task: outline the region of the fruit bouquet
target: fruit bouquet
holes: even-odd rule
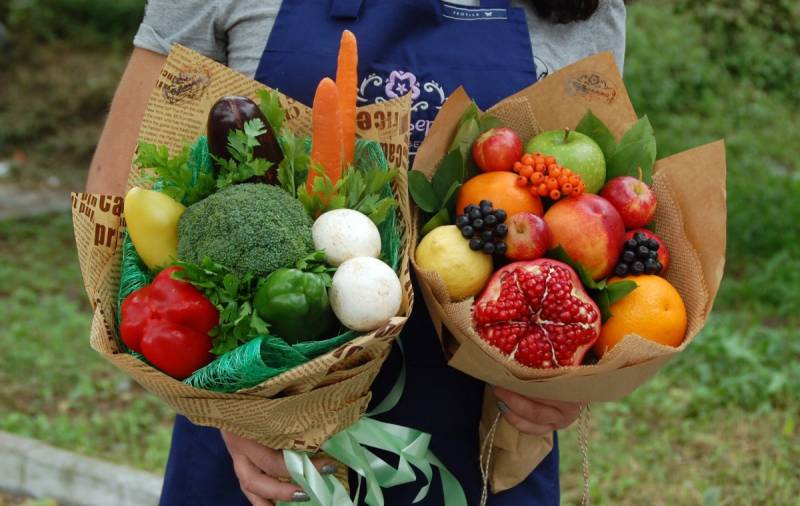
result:
[[[283,448],[289,473],[317,504],[352,504],[342,484],[335,477],[319,475],[307,455],[321,449],[366,479],[366,504],[382,505],[381,487],[415,481],[412,465],[428,471],[439,463],[427,448],[428,434],[379,422],[365,415],[373,381],[410,313],[413,297],[408,271],[410,220],[406,176],[410,102],[405,98],[356,109],[357,54],[355,37],[348,31],[342,35],[336,79],[324,78],[318,85],[312,109],[183,47],[173,47],[147,106],[125,197],[73,193],[73,218],[83,278],[94,312],[90,341],[93,349],[195,423],[228,430],[272,448]],[[401,463],[395,468],[360,445],[364,444],[398,454]],[[372,414],[392,408],[389,397]],[[403,390],[397,383],[394,400]],[[402,450],[416,444],[414,453]]]
[[[646,116],[638,120],[610,54],[601,54],[575,63],[481,113],[462,89],[452,94],[439,113],[409,175],[409,191],[419,210],[418,243],[412,263],[450,365],[486,382],[532,397],[584,403],[619,399],[641,385],[691,342],[707,319],[722,276],[725,241],[725,167],[723,143],[717,142],[656,161],[656,140]],[[523,479],[550,450],[552,440],[519,435],[500,417],[490,389],[486,390],[481,431],[494,448],[493,489],[502,491]]]

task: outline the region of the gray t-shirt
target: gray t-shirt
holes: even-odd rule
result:
[[[249,76],[254,75],[281,4],[281,0],[149,0],[143,20],[134,39],[135,46],[166,55],[173,43],[180,43]],[[527,1],[513,0],[511,5],[524,7],[539,78],[584,57],[604,51],[612,51],[621,71],[624,65],[626,12],[623,0],[600,0],[598,9],[588,20],[566,24],[553,24],[542,20],[534,12]],[[451,0],[450,3],[468,6],[479,6],[479,0]]]

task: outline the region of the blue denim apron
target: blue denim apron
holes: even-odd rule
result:
[[[347,28],[356,34],[359,47],[359,103],[366,104],[412,93],[412,154],[420,144],[445,98],[461,84],[483,109],[535,82],[536,74],[524,10],[509,7],[509,0],[482,0],[480,7],[467,8],[431,0],[284,0],[256,72],[256,79],[310,105],[318,82],[324,76],[335,76],[335,65],[341,31]],[[484,384],[446,365],[423,300],[418,296],[412,316],[403,333],[407,378],[404,394],[395,409],[376,418],[432,433],[432,449],[461,483],[470,505],[478,504],[481,488],[478,429]],[[161,505],[247,505],[232,468],[232,463],[217,429],[195,426],[180,416],[176,419]],[[489,506],[547,506],[560,504],[557,443],[550,455],[518,487],[489,497]],[[391,388],[400,369],[401,357],[394,349],[373,386],[374,402],[380,401]],[[384,493],[387,506],[411,506],[420,483],[388,488]],[[442,506],[440,487],[434,485],[420,506]]]

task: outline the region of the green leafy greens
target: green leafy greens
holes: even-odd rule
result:
[[[254,177],[263,176],[272,165],[272,163],[262,158],[254,158],[254,148],[260,145],[258,137],[266,133],[266,125],[258,118],[254,118],[244,123],[242,130],[232,130],[228,136],[228,148],[231,158],[227,159],[213,157],[219,167],[216,185],[218,190],[236,183],[242,182]]]
[[[236,275],[224,266],[206,258],[199,264],[180,262],[175,263],[183,269],[175,273],[176,277],[189,282],[203,292],[219,311],[220,315],[219,323],[210,334],[214,339],[211,352],[216,355],[221,355],[258,336],[266,336],[269,331],[269,325],[259,317],[251,304],[258,286],[258,280],[250,273],[240,277]]]
[[[216,186],[210,157],[208,153],[208,145],[206,137],[200,137],[193,145],[185,144],[180,152],[173,156],[169,155],[168,147],[139,141],[135,164],[140,167],[152,169],[154,173],[153,180],[155,187],[175,200],[186,205],[190,205],[206,197],[214,191]]]

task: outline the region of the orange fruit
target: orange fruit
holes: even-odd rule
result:
[[[456,204],[456,214],[462,214],[465,207],[471,204],[478,205],[481,200],[488,200],[492,202],[494,209],[504,209],[509,217],[515,214],[523,212],[529,212],[541,217],[544,213],[540,197],[531,194],[527,187],[521,187],[516,184],[517,176],[514,172],[500,171],[481,173],[467,181],[460,188]]]
[[[642,337],[668,346],[677,347],[683,342],[687,327],[687,316],[683,301],[677,290],[664,278],[654,275],[641,275],[624,278],[637,283],[638,287],[619,301],[611,305],[610,309],[613,316],[602,326],[600,337],[594,345],[594,351],[600,357],[607,351],[611,349],[628,334],[637,334]],[[609,283],[621,280],[618,278],[612,278]]]

